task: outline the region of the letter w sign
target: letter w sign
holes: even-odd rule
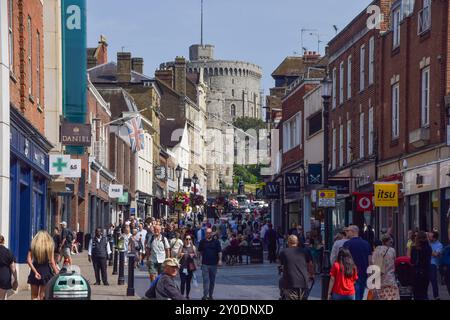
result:
[[[301,186],[301,175],[298,173],[289,173],[285,175],[285,188],[286,192],[300,192]]]

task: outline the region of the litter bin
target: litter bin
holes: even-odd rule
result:
[[[253,241],[251,242],[250,251],[250,263],[253,264],[263,264],[263,245],[261,241]]]
[[[46,300],[91,300],[91,289],[89,284],[87,280],[82,276],[74,271],[70,273],[63,269],[62,269],[60,274],[53,277],[49,282],[46,287]]]
[[[84,249],[87,250],[89,249],[89,243],[91,239],[91,235],[90,234],[86,234],[84,237]]]
[[[77,235],[77,243],[79,244],[78,248],[80,254],[81,253],[83,252],[84,244],[84,233],[82,232],[78,232]]]

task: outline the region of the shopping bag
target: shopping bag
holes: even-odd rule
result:
[[[194,271],[193,276],[193,286],[196,288],[200,287],[199,286],[196,274]]]

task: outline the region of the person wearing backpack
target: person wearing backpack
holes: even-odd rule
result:
[[[149,289],[145,295],[146,298],[152,300],[187,300],[181,293],[177,285],[175,280],[179,270],[180,266],[176,258],[168,258],[162,264],[163,268],[163,272],[153,281]]]
[[[72,243],[74,239],[73,234],[71,230],[67,228],[67,223],[64,221],[60,223],[61,229],[62,227],[61,233],[61,237],[60,250],[61,254],[68,263],[70,265],[72,265],[71,251],[72,247]]]
[[[382,245],[376,247],[373,256],[373,263],[380,268],[381,276],[381,289],[374,291],[376,292],[375,297],[378,300],[400,300],[400,296],[399,289],[397,285],[395,274],[395,268],[396,250],[392,247],[393,241],[389,234],[384,234],[381,239]]]
[[[150,240],[147,244],[149,255],[148,265],[150,277],[150,281],[154,281],[159,274],[162,273],[162,265],[165,260],[170,257],[170,246],[167,238],[162,235],[160,225],[156,225],[154,228],[154,232]]]

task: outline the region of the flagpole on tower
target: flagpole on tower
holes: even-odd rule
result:
[[[201,45],[203,48],[203,0],[201,0]]]

